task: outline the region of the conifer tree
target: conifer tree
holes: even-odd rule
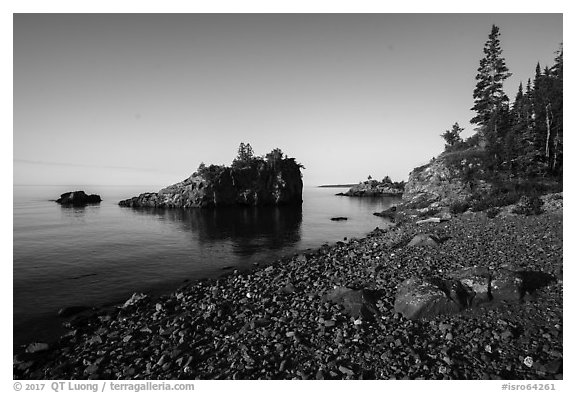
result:
[[[483,51],[485,56],[480,61],[480,65],[476,77],[477,83],[473,93],[474,103],[472,110],[476,111],[477,115],[470,121],[478,125],[482,137],[488,144],[489,149],[498,155],[498,147],[502,140],[506,130],[506,124],[503,124],[507,113],[509,100],[503,89],[503,82],[511,75],[502,56],[502,51],[499,38],[500,35],[498,26],[493,25],[488,40],[485,44]]]
[[[457,122],[453,125],[451,130],[447,130],[440,136],[445,140],[446,144],[445,145],[445,149],[449,150],[448,149],[456,147],[463,142],[463,141],[460,135],[465,128],[460,127]]]
[[[563,48],[561,44],[559,51],[556,52],[555,63],[551,69],[551,75],[553,79],[552,87],[554,92],[553,96],[552,109],[556,119],[553,129],[554,136],[552,143],[552,149],[550,159],[550,168],[553,174],[561,176],[562,174],[563,158]]]

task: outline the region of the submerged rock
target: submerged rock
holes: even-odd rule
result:
[[[58,312],[58,316],[62,317],[63,318],[69,317],[91,309],[90,307],[86,306],[68,306],[70,307],[65,307],[60,309]]]
[[[100,203],[102,200],[100,196],[96,194],[87,195],[84,191],[74,191],[61,194],[60,198],[55,201],[61,205],[76,206],[84,206],[89,204],[93,204]]]

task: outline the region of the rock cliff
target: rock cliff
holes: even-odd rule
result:
[[[409,207],[420,208],[427,207],[433,204],[437,206],[448,206],[457,202],[462,202],[470,198],[475,192],[487,191],[491,185],[482,179],[483,171],[482,159],[483,151],[479,150],[468,150],[458,152],[444,153],[437,158],[432,160],[426,165],[416,168],[410,172],[408,181],[405,186],[403,197],[403,202]]]
[[[231,167],[218,166],[212,165],[208,167],[201,165],[199,170],[183,181],[167,187],[155,193],[147,193],[119,202],[119,206],[134,207],[191,208],[198,208],[241,205],[248,206],[283,205],[301,204],[303,183],[299,164],[293,158],[281,158],[273,160],[266,160],[262,158],[255,158],[245,163],[236,163]]]

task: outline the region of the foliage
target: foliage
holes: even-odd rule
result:
[[[277,148],[274,148],[270,153],[266,154],[265,158],[266,162],[267,162],[274,167],[277,163],[282,161],[284,158],[284,154],[281,149]]]
[[[441,135],[446,142],[445,153],[449,153],[477,149],[485,151],[486,155],[480,160],[485,178],[505,173],[511,178],[530,178],[553,177],[561,182],[563,169],[563,50],[562,45],[557,52],[552,67],[536,65],[534,77],[519,85],[515,100],[511,105],[504,91],[504,82],[511,74],[502,55],[499,27],[493,25],[484,47],[484,56],[481,60],[476,77],[477,82],[473,92],[475,117],[470,121],[478,126],[476,133],[465,141],[460,138],[461,129],[457,123]],[[476,175],[468,171],[468,175]]]
[[[496,193],[492,193],[485,195],[475,197],[470,204],[470,209],[475,212],[482,211],[499,207],[507,206],[515,203],[519,200],[521,195],[513,192],[514,193],[506,193],[500,194]]]
[[[202,162],[199,166],[197,170],[193,175],[201,176],[210,182],[215,180],[226,168],[225,166],[221,165],[211,165],[207,166]]]
[[[458,146],[463,144],[463,141],[460,135],[464,128],[461,128],[457,122],[453,125],[451,130],[446,130],[441,136],[446,142],[445,149],[452,149]]]
[[[477,194],[472,197],[470,203],[472,211],[483,211],[487,209],[511,205],[523,200],[539,199],[539,195],[552,192],[557,192],[561,191],[561,185],[556,182],[547,181],[542,179],[522,179],[515,181],[509,180],[499,180],[495,179],[492,184],[492,188],[490,192]]]
[[[474,105],[471,109],[475,111],[477,115],[470,121],[480,126],[483,138],[488,145],[489,150],[498,157],[500,153],[498,149],[503,127],[505,126],[508,108],[508,98],[503,89],[503,82],[511,75],[502,56],[502,51],[499,38],[500,34],[498,26],[493,25],[488,40],[485,44],[483,51],[485,56],[481,59],[476,77],[477,83],[473,93]]]
[[[250,144],[241,143],[239,147],[237,157],[234,159],[230,168],[223,165],[213,165],[207,166],[202,162],[192,176],[201,176],[210,181],[214,180],[227,169],[232,169],[236,171],[248,171],[257,172],[267,170],[273,172],[287,170],[305,169],[303,165],[299,163],[293,158],[288,157],[277,147],[263,157],[255,156],[252,148]]]
[[[238,154],[232,163],[232,168],[239,168],[251,165],[254,160],[254,155],[253,150],[250,144],[245,144],[241,142],[238,149]]]
[[[542,207],[544,202],[537,196],[529,196],[524,195],[520,199],[517,206],[512,211],[517,214],[530,215],[537,215],[543,213]]]
[[[491,207],[493,208],[489,208],[486,212],[488,218],[494,218],[500,213],[500,209],[495,207]]]

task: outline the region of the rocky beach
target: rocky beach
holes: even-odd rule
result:
[[[136,293],[123,304],[107,309],[85,311],[67,319],[68,332],[55,343],[33,343],[14,358],[14,378],[23,379],[563,379],[562,193],[543,197],[543,214],[522,216],[506,210],[492,218],[484,212],[469,212],[453,215],[450,219],[417,223],[418,215],[407,215],[395,225],[383,230],[377,229],[362,239],[347,239],[246,271],[233,271],[219,278],[190,283],[159,299]],[[547,279],[512,297],[421,318],[407,319],[398,309],[399,289],[407,279],[421,278],[450,279],[456,271],[467,267],[483,268],[490,272],[534,272]],[[419,244],[412,241],[418,235],[425,235],[434,241]]]

